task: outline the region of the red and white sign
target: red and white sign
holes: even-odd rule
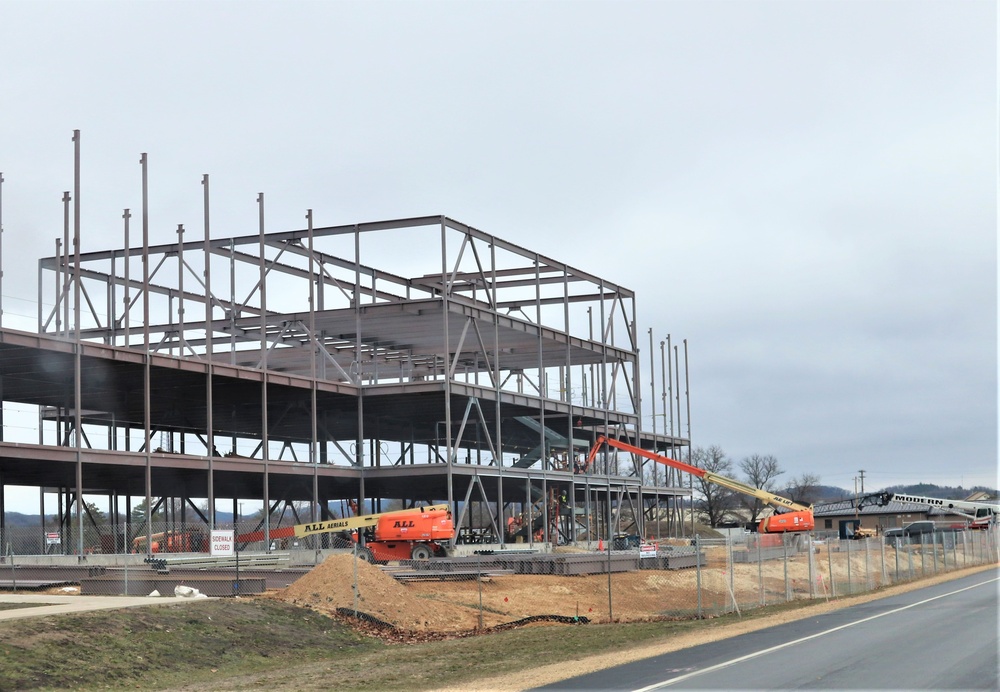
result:
[[[213,530],[211,533],[211,541],[210,552],[211,556],[228,557],[235,556],[235,540],[234,531],[230,530]]]
[[[653,558],[657,557],[657,548],[656,544],[641,544],[639,547],[639,555],[640,559],[645,558]]]

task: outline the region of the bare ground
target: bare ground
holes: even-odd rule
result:
[[[710,628],[625,652],[581,658],[463,686],[462,690],[517,690],[538,686],[627,662],[725,638],[953,579],[964,574],[996,567],[992,565],[947,573],[884,589],[883,574],[895,574],[898,557],[893,549],[879,546],[877,550],[827,553],[824,545],[813,554],[812,565],[807,554],[755,564],[733,564],[724,547],[706,550],[706,564],[702,570],[652,571],[570,577],[546,575],[503,575],[480,580],[399,583],[376,567],[347,556],[333,556],[286,589],[271,596],[331,613],[338,607],[356,608],[407,631],[461,633],[534,615],[584,616],[593,621],[642,621],[693,613],[697,606],[699,586],[705,612],[732,610],[731,604],[781,603],[786,597],[824,599],[811,606],[786,613]],[[843,595],[848,581],[866,594],[829,601],[830,594]],[[913,556],[904,557],[904,573],[911,568]],[[917,564],[933,574],[924,556]],[[357,600],[351,584],[358,583]]]
[[[399,583],[375,566],[354,559],[349,555],[334,555],[285,589],[268,596],[332,614],[338,608],[355,609],[411,633],[455,633],[490,627],[532,616],[584,617],[593,622],[636,622],[672,617],[688,617],[700,611],[704,613],[728,612],[736,608],[784,602],[788,598],[818,598],[845,594],[848,577],[858,592],[882,587],[883,559],[888,573],[894,573],[896,556],[893,550],[826,554],[825,547],[813,555],[811,569],[807,553],[790,557],[788,561],[772,560],[757,564],[730,564],[725,547],[706,550],[706,564],[701,570],[689,569],[670,571],[655,570],[578,576],[534,575],[501,575],[475,579]]]
[[[797,620],[812,617],[839,609],[944,582],[970,574],[996,569],[997,565],[985,565],[947,573],[883,589],[876,592],[830,601],[824,601],[787,613],[745,621],[674,637],[666,641],[625,651],[586,657],[518,672],[465,684],[460,687],[443,689],[438,692],[512,692],[540,686],[626,663],[728,638]]]

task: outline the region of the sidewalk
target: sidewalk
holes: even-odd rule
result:
[[[0,603],[27,604],[45,604],[4,610],[0,610],[0,621],[38,616],[72,614],[89,611],[205,601],[213,599],[169,596],[165,597],[74,596],[24,594],[0,594]]]

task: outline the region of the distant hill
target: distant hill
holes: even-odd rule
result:
[[[39,515],[29,515],[16,512],[7,512],[5,516],[5,524],[10,527],[19,526],[40,526],[40,520]]]
[[[853,493],[840,487],[823,485],[819,485],[817,488],[818,501],[823,502],[830,502],[845,499],[851,497]]]
[[[821,503],[830,502],[846,499],[853,496],[853,492],[835,486],[821,485],[816,485],[814,494],[817,502]],[[778,495],[795,500],[799,499],[792,496],[795,494],[788,488],[773,491]]]
[[[975,486],[967,489],[962,486],[942,486],[926,483],[919,483],[911,485],[897,485],[884,488],[885,492],[899,493],[947,499],[963,499],[976,492],[987,492],[993,499],[998,497],[998,489],[984,486]]]
[[[884,492],[897,493],[944,499],[963,499],[976,492],[985,492],[994,498],[998,498],[998,489],[981,486],[976,486],[969,488],[961,486],[942,486],[926,483],[907,485],[897,485],[876,489],[866,489],[866,495],[876,492]],[[819,485],[816,489],[817,503],[833,502],[854,497],[854,491],[833,486]],[[774,491],[779,495],[795,499],[788,489]]]

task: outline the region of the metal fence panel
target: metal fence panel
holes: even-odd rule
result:
[[[889,541],[877,538],[855,540],[815,539],[809,536],[749,536],[737,541],[661,540],[654,548],[597,551],[540,545],[523,549],[460,545],[454,557],[395,561],[380,566],[363,562],[357,543],[330,537],[240,544],[232,556],[210,556],[202,525],[158,525],[85,536],[91,549],[81,552],[60,535],[50,536],[39,527],[11,527],[5,530],[5,548],[0,558],[0,589],[142,595],[152,593],[240,597],[269,592],[281,598],[380,626],[444,632],[515,626],[540,619],[564,622],[626,622],[719,616],[798,599],[829,599],[865,592],[958,569],[1000,562],[997,529],[935,534]],[[260,528],[249,524],[231,528],[239,534]]]

